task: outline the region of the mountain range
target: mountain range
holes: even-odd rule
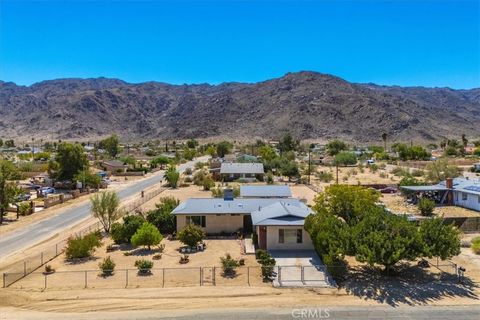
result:
[[[480,88],[465,90],[445,88],[407,87],[351,83],[335,76],[306,71],[286,74],[282,77],[256,83],[238,83],[175,85],[158,82],[148,82],[135,84],[116,79],[99,78],[89,79],[63,79],[43,81],[29,86],[21,86],[11,82],[0,81],[0,138],[27,138],[84,140],[100,138],[115,133],[127,140],[206,138],[230,138],[240,140],[260,138],[277,139],[289,131],[295,138],[322,141],[338,138],[353,142],[364,143],[381,141],[381,133],[387,133],[390,141],[437,141],[444,138],[459,138],[463,134],[476,138],[480,137]]]

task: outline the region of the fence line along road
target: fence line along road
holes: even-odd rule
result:
[[[114,288],[152,288],[175,287],[206,286],[271,286],[271,281],[262,279],[262,268],[266,268],[269,272],[273,271],[278,272],[279,267],[243,266],[237,268],[234,273],[224,274],[222,266],[214,266],[212,267],[192,267],[152,268],[151,270],[125,269],[115,269],[112,275],[104,276],[100,270],[57,271],[49,274],[42,272],[33,272],[23,279],[23,273],[19,273],[23,280],[14,282],[10,286],[14,288],[43,290],[48,289],[72,289],[95,288],[113,289]],[[18,277],[12,273],[3,273],[4,281]]]
[[[7,287],[19,280],[32,273],[36,270],[64,252],[69,237],[66,237],[50,247],[40,252],[14,264],[3,275],[3,287]],[[130,202],[127,204],[122,206],[121,209],[128,214],[160,194],[167,189],[162,186],[151,191],[143,193],[141,198]],[[100,230],[102,227],[99,221],[93,223],[73,234],[79,236],[83,236],[92,232]]]

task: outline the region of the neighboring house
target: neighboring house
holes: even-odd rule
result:
[[[101,165],[105,171],[106,171],[110,173],[115,173],[126,172],[126,171],[128,167],[129,166],[120,161],[116,160],[111,160],[107,161],[103,161]]]
[[[287,185],[266,185],[268,186],[262,185],[257,186],[255,185],[240,185],[240,197],[245,198],[292,198],[292,193],[290,187]]]
[[[225,162],[221,164],[220,171],[220,176],[223,181],[231,181],[239,179],[243,179],[252,181],[259,180],[263,180],[264,168],[262,163],[225,163]]]
[[[259,247],[270,250],[293,249],[303,250],[314,248],[307,233],[303,228],[304,218],[312,212],[305,204],[298,199],[289,197],[290,191],[288,186],[243,186],[243,197],[234,199],[229,192],[225,192],[225,198],[192,198],[183,202],[171,212],[176,218],[177,233],[189,223],[199,225],[209,235],[222,234],[230,234],[241,230],[246,233],[256,231],[259,241]],[[253,191],[257,191],[257,195],[253,195]]]
[[[247,154],[241,154],[236,157],[236,162],[241,162],[246,163],[248,162],[253,163],[258,162],[258,158],[255,156]]]
[[[259,208],[259,209],[251,213],[252,223],[258,236],[258,248],[266,250],[291,250],[295,249],[299,250],[314,249],[313,244],[308,234],[304,229],[304,221],[307,216],[312,213],[311,209],[301,202],[292,204],[282,200],[274,203],[268,206]]]
[[[453,179],[448,179],[435,185],[427,186],[403,186],[400,188],[420,194],[423,193],[434,193],[437,203],[454,205],[459,206],[477,211],[480,211],[480,180],[475,180],[464,178],[457,178]]]

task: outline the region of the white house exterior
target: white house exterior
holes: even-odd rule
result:
[[[432,186],[404,186],[401,188],[416,192],[425,192],[434,191],[439,193],[439,202],[443,204],[444,203],[459,206],[480,212],[480,179],[454,178],[456,179],[448,179]]]

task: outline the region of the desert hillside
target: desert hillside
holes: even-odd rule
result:
[[[123,137],[131,139],[156,138],[201,138],[222,136],[240,139],[261,137],[274,139],[289,131],[298,138],[324,140],[338,138],[358,142],[368,142],[379,141],[382,132],[387,132],[391,140],[416,141],[438,140],[445,137],[480,136],[480,89],[456,90],[445,88],[404,87],[350,83],[334,76],[311,72],[288,73],[283,77],[257,83],[226,83],[214,86],[206,84],[190,85],[173,85],[156,82],[132,84],[116,79],[65,79],[45,81],[28,86],[19,86],[10,82],[0,82],[0,137],[33,137],[52,139],[89,139],[116,133]]]

